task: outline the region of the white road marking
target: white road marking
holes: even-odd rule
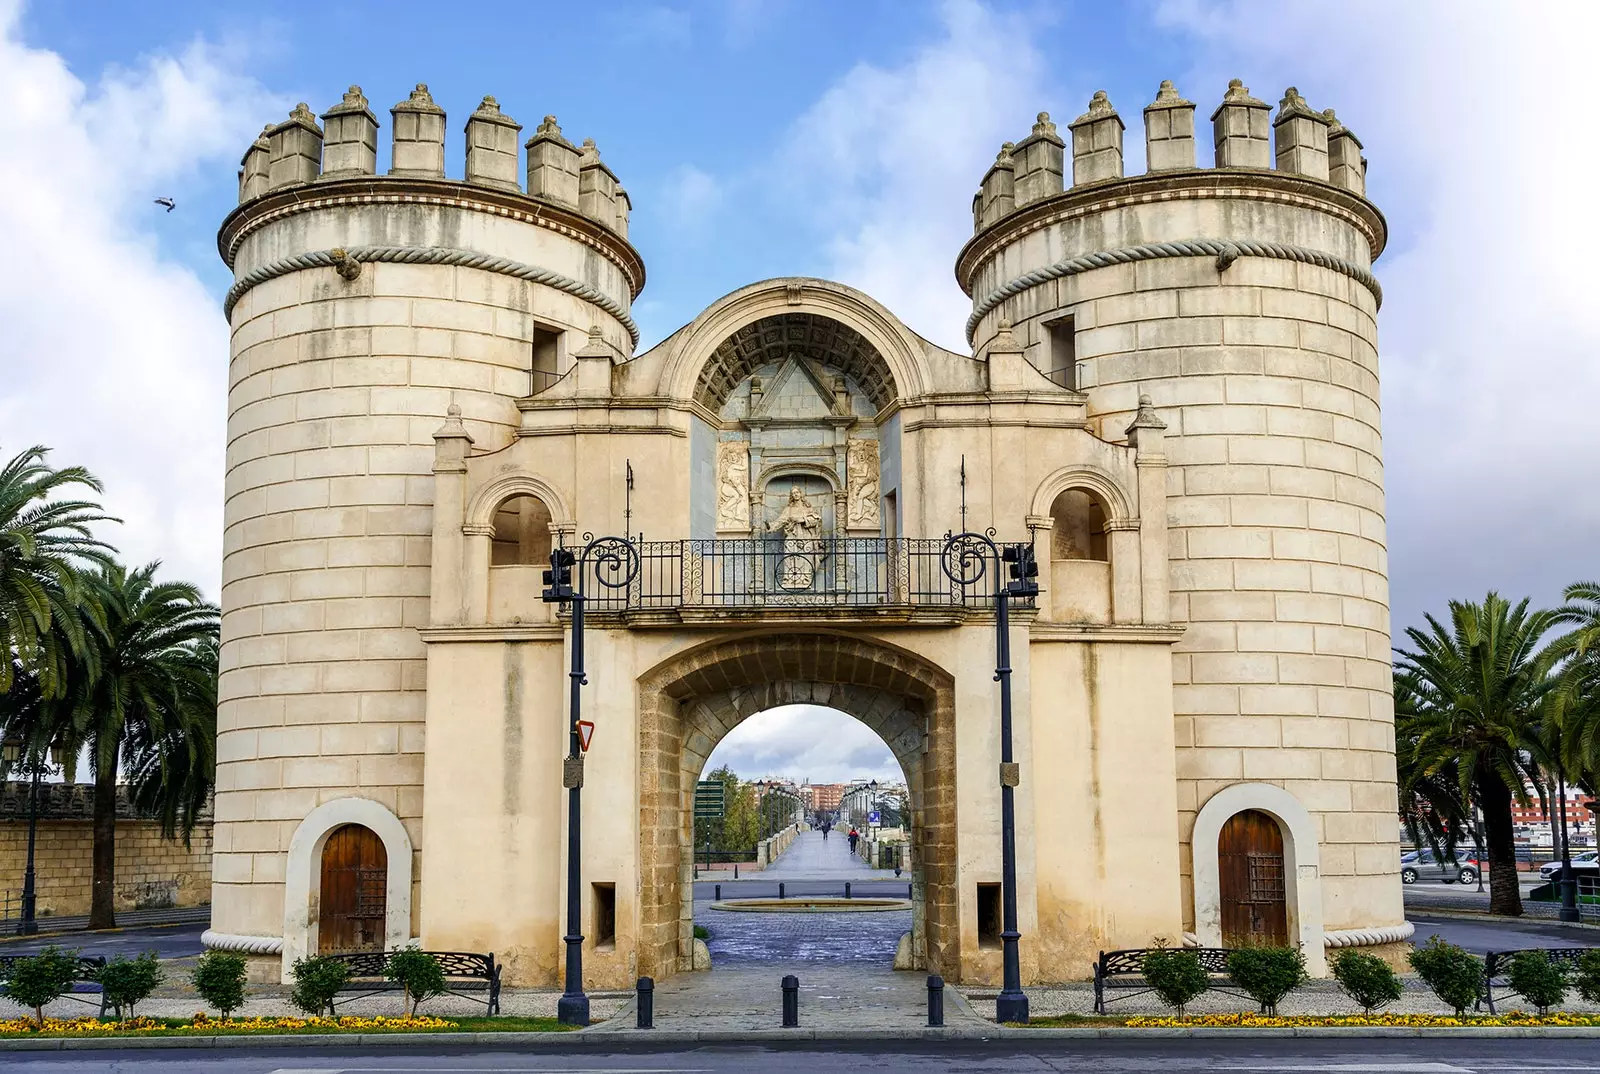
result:
[[[1228,1070],[1273,1072],[1316,1072],[1320,1074],[1330,1074],[1337,1072],[1390,1072],[1394,1074],[1473,1074],[1478,1068],[1469,1068],[1446,1063],[1432,1062],[1398,1063],[1390,1062],[1369,1063],[1276,1064],[1270,1065],[1220,1066],[1215,1069]],[[1508,1067],[1500,1069],[1526,1069]]]
[[[441,1067],[436,1064],[427,1066],[399,1067],[315,1068],[277,1068],[268,1074],[414,1074],[419,1071],[440,1071],[449,1074],[715,1074],[708,1068],[563,1068],[549,1067],[527,1068],[494,1067],[490,1068],[455,1067]]]

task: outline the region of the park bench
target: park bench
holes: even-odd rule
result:
[[[1512,960],[1525,951],[1521,950],[1489,951],[1485,960],[1484,979],[1480,997],[1476,1005],[1479,1010],[1486,1004],[1491,1015],[1497,1013],[1495,991],[1498,987],[1503,998],[1510,990],[1503,978],[1509,970]],[[1549,957],[1552,962],[1564,963],[1570,968],[1574,968],[1579,958],[1595,948],[1541,948],[1536,950],[1541,951]]]
[[[499,1014],[502,965],[497,963],[493,953],[447,952],[425,951],[439,962],[447,984],[446,994],[485,1003],[487,1015]],[[346,998],[359,999],[382,993],[403,991],[400,983],[386,979],[383,973],[390,953],[379,951],[335,953],[327,956],[344,964],[350,969],[350,979],[340,991],[344,993],[360,993]]]
[[[98,1016],[104,1018],[107,1008],[105,997],[99,981],[99,973],[106,965],[105,957],[87,957],[79,956],[77,960],[77,971],[70,991],[61,998],[98,1007]],[[9,979],[13,964],[32,955],[0,955],[0,994],[9,997],[5,984]]]
[[[1144,957],[1158,948],[1101,951],[1094,966],[1094,1009],[1096,1014],[1105,1014],[1108,1003],[1136,997],[1154,991],[1143,975]],[[1222,980],[1227,978],[1227,957],[1230,950],[1221,948],[1185,948],[1198,956],[1202,967],[1210,978]],[[1213,991],[1241,998],[1248,998],[1237,992],[1213,987]],[[1123,991],[1127,994],[1109,998],[1105,994],[1109,991]]]

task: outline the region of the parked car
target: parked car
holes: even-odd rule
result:
[[[1575,875],[1591,875],[1600,874],[1600,852],[1592,850],[1584,853],[1572,854],[1571,861]],[[1547,881],[1554,879],[1558,876],[1562,867],[1560,859],[1541,866],[1540,879]]]
[[[1476,858],[1459,854],[1449,861],[1441,860],[1430,848],[1405,853],[1401,859],[1401,879],[1404,884],[1412,884],[1423,878],[1438,879],[1445,883],[1459,882],[1465,884],[1476,883],[1480,872],[1480,866]]]

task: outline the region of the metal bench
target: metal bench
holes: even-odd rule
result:
[[[1511,991],[1503,979],[1515,957],[1527,950],[1545,953],[1552,962],[1564,963],[1570,968],[1574,968],[1579,958],[1596,948],[1539,948],[1505,951],[1490,951],[1486,957],[1483,983],[1480,997],[1475,1007],[1480,1009],[1486,1004],[1491,1015],[1496,1013],[1495,989],[1499,988],[1503,997]]]
[[[488,1016],[500,1013],[501,974],[504,967],[497,963],[493,953],[447,952],[425,951],[439,962],[447,983],[446,994],[485,1003]],[[360,993],[347,998],[360,999],[383,993],[403,991],[400,983],[385,979],[384,972],[390,953],[378,951],[331,954],[327,956],[344,964],[350,969],[350,981],[339,991]]]
[[[107,1002],[99,980],[99,972],[107,965],[104,957],[81,957],[76,957],[77,967],[71,990],[61,998],[98,1007],[98,1017],[104,1018],[107,1010]],[[19,961],[34,956],[30,955],[0,955],[0,994],[9,998],[5,983],[10,977],[13,965]]]
[[[1094,1009],[1096,1014],[1105,1014],[1108,1003],[1137,997],[1154,991],[1143,975],[1144,957],[1158,948],[1101,951],[1094,966]],[[1215,979],[1226,979],[1229,950],[1221,948],[1183,948],[1197,956],[1208,977]],[[1240,998],[1249,998],[1240,993],[1213,986],[1212,991]],[[1125,995],[1110,998],[1106,996],[1107,991],[1126,991]]]

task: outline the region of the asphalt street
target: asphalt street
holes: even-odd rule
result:
[[[1600,930],[1563,925],[1549,920],[1492,918],[1486,915],[1480,920],[1463,917],[1436,917],[1408,910],[1407,917],[1417,928],[1413,943],[1421,943],[1434,933],[1480,956],[1490,950],[1501,951],[1533,948],[1600,947]]]
[[[15,955],[36,953],[48,946],[77,950],[84,956],[100,956],[111,958],[120,955],[132,957],[153,949],[161,959],[175,959],[199,956],[204,950],[200,937],[206,926],[198,924],[135,927],[94,932],[75,932],[13,940],[0,944],[0,954]]]
[[[1170,1040],[913,1043],[886,1041],[878,1045],[829,1048],[817,1046],[703,1046],[670,1051],[575,1049],[557,1055],[542,1048],[537,1052],[438,1050],[324,1050],[311,1054],[296,1050],[141,1051],[43,1054],[11,1051],[0,1062],[9,1074],[210,1074],[411,1074],[422,1071],[509,1074],[736,1074],[815,1074],[819,1070],[847,1069],[853,1074],[970,1074],[1022,1074],[1093,1071],[1097,1074],[1208,1072],[1371,1072],[1375,1074],[1505,1074],[1594,1071],[1596,1041],[1580,1039],[1345,1041],[1240,1039],[1194,1041]]]

